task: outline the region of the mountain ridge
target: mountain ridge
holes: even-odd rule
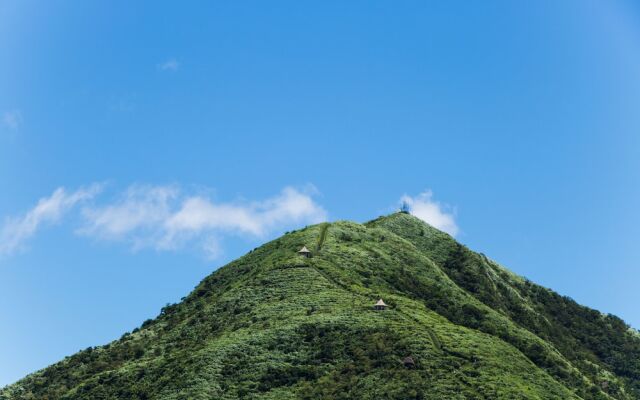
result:
[[[450,236],[406,213],[396,213],[361,224],[345,221],[314,225],[288,233],[252,251],[207,276],[181,303],[164,307],[158,317],[108,345],[89,348],[0,390],[0,399],[58,399],[121,398],[146,399],[253,398],[257,399],[368,398],[414,399],[429,398],[481,398],[640,399],[640,338],[618,317],[601,314],[516,275],[480,253],[475,253]],[[313,250],[313,258],[302,258],[296,253],[303,245]],[[390,307],[380,313],[371,307],[381,297]],[[401,363],[407,356],[416,362],[413,366]]]

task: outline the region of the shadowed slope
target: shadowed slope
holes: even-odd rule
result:
[[[512,273],[481,254],[472,252],[449,236],[405,214],[395,214],[369,222],[368,226],[377,226],[391,231],[414,243],[421,253],[432,259],[456,284],[490,307],[496,310],[551,344],[594,382],[609,392],[624,397],[624,389],[618,386],[626,386],[626,393],[637,399],[640,392],[640,341],[637,333],[616,316],[603,314],[595,310],[580,305],[568,297],[560,295]]]

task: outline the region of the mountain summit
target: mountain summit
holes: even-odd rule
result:
[[[315,225],[289,233],[254,250],[205,278],[182,302],[163,308],[159,316],[108,345],[86,349],[0,390],[1,400],[36,399],[501,399],[640,399],[640,336],[619,318],[592,310],[514,274],[484,256],[461,245],[450,236],[405,213],[397,213],[362,224],[344,221]]]

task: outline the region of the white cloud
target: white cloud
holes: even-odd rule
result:
[[[135,248],[146,247],[149,241],[157,241],[157,226],[162,224],[171,215],[170,202],[178,196],[179,188],[172,186],[162,186],[132,185],[111,204],[100,207],[85,207],[82,211],[86,224],[78,232],[85,235],[107,240],[119,240],[126,239],[131,241]]]
[[[7,127],[12,130],[17,130],[20,126],[23,120],[21,112],[18,110],[12,110],[3,112],[2,117],[2,123]]]
[[[307,220],[313,223],[317,223],[326,220],[326,212],[313,201],[309,194],[303,193],[291,187],[286,187],[279,196],[268,200],[261,204],[256,204],[257,217],[263,227],[268,229],[287,221],[300,221]]]
[[[136,249],[150,247],[159,250],[174,250],[182,248],[190,242],[198,243],[204,253],[210,258],[218,256],[222,251],[217,236],[224,233],[253,237],[262,237],[275,230],[291,224],[316,223],[326,219],[326,211],[314,201],[310,194],[290,187],[285,188],[279,195],[263,201],[246,203],[239,202],[223,203],[215,202],[203,195],[183,195],[177,187],[169,186],[133,186],[127,190],[123,196],[112,204],[100,207],[86,207],[83,211],[85,226],[78,232],[95,238],[128,242]]]
[[[455,220],[455,210],[451,210],[450,206],[442,204],[434,200],[432,191],[428,190],[414,197],[406,195],[401,197],[400,202],[408,205],[411,211],[411,214],[424,221],[436,228],[454,236],[458,235],[459,229]]]
[[[180,63],[174,58],[172,58],[168,60],[158,64],[158,68],[163,71],[170,71],[174,72],[178,70],[180,66]]]
[[[217,202],[202,194],[186,192],[176,185],[163,186],[143,185],[133,185],[113,198],[100,202],[96,196],[102,191],[103,185],[95,184],[71,193],[60,187],[48,197],[40,199],[36,205],[22,216],[7,218],[0,228],[0,255],[12,253],[24,247],[25,242],[36,234],[43,225],[57,223],[79,205],[84,203],[81,212],[81,225],[76,229],[76,233],[100,241],[114,241],[126,243],[134,250],[150,248],[160,251],[170,251],[196,247],[209,259],[219,257],[223,252],[222,243],[225,236],[230,235],[253,238],[264,238],[274,232],[296,225],[323,222],[327,217],[327,213],[313,198],[313,188],[302,190],[286,186],[278,195],[259,201]]]
[[[259,236],[263,236],[266,232],[281,224],[307,221],[313,223],[323,221],[326,217],[326,212],[314,202],[311,196],[288,186],[277,196],[262,202],[256,202],[248,204],[215,204],[208,199],[198,196],[186,198],[179,210],[167,220],[164,227],[170,235],[181,232],[196,233],[211,229],[233,231]]]
[[[42,225],[46,223],[51,224],[58,222],[64,214],[78,204],[94,197],[101,191],[103,185],[94,184],[86,188],[82,188],[74,192],[69,193],[62,187],[55,190],[51,196],[40,199],[36,205],[21,217],[15,217],[6,219],[0,231],[0,254],[10,254],[23,247],[25,241],[32,237]]]

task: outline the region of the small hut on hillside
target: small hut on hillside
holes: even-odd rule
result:
[[[381,311],[386,309],[387,305],[382,299],[379,299],[374,306],[374,310]]]
[[[415,368],[416,365],[414,360],[413,357],[409,356],[408,356],[402,359],[402,361],[403,365],[407,368]]]
[[[307,246],[303,246],[298,252],[298,254],[306,258],[310,258],[311,256],[311,252],[305,247]]]

